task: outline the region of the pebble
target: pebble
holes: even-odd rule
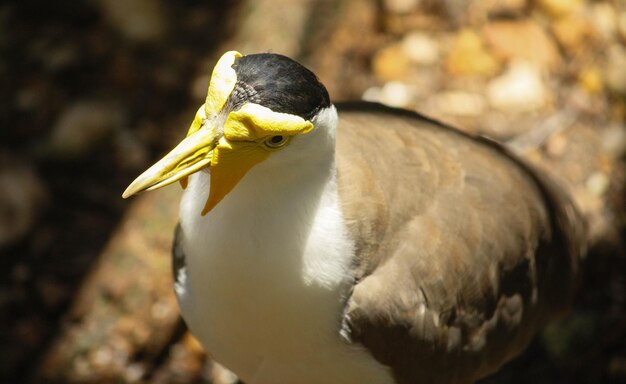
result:
[[[600,197],[604,195],[608,189],[610,182],[609,177],[605,174],[601,172],[597,171],[590,175],[587,179],[585,183],[587,189],[594,195]]]
[[[580,49],[593,42],[593,28],[591,23],[587,19],[577,15],[564,17],[554,22],[552,28],[553,33],[560,45],[570,52],[580,51]]]
[[[112,349],[108,345],[104,345],[93,351],[90,354],[90,363],[96,368],[104,369],[110,366],[113,361],[114,353]]]
[[[417,8],[420,4],[422,0],[385,0],[384,5],[385,9],[393,13],[400,14],[405,14],[409,13]]]
[[[603,130],[601,136],[601,140],[603,149],[614,156],[620,156],[626,153],[626,124],[622,123],[613,123]]]
[[[518,14],[525,11],[528,5],[527,0],[493,0],[484,2],[485,10],[483,10],[489,14]]]
[[[367,101],[379,102],[388,105],[396,107],[406,107],[414,101],[416,93],[413,88],[401,82],[395,81],[387,82],[383,87],[373,87],[366,90],[363,95],[362,98]]]
[[[589,93],[593,94],[597,94],[603,90],[603,83],[602,74],[598,68],[594,66],[586,67],[581,69],[578,75],[578,80],[583,89]]]
[[[37,222],[48,201],[48,196],[43,183],[33,168],[21,159],[17,159],[5,153],[0,152],[0,249],[18,241],[30,233]]]
[[[429,66],[436,64],[439,60],[439,44],[435,39],[422,32],[412,32],[407,34],[402,41],[402,47],[407,58],[412,62],[419,65]]]
[[[232,372],[222,365],[212,360],[210,367],[210,371],[208,375],[211,381],[215,383],[235,383],[240,382],[236,374]]]
[[[606,65],[604,69],[604,79],[607,87],[612,91],[621,95],[626,95],[626,48],[616,43],[610,46],[608,50]]]
[[[485,98],[480,94],[461,91],[443,91],[434,96],[434,102],[435,106],[441,113],[450,115],[468,117],[475,117],[480,116],[485,113],[487,104]]]
[[[151,314],[152,318],[156,321],[163,321],[176,315],[176,311],[168,301],[162,300],[163,301],[158,301],[153,304],[150,309]]]
[[[583,2],[582,0],[539,0],[538,4],[548,14],[553,17],[561,17],[565,15],[573,13],[581,9]]]
[[[78,355],[72,361],[71,370],[72,376],[80,381],[86,382],[90,379],[93,380],[94,373],[90,363],[86,356]]]
[[[127,383],[138,383],[142,381],[147,372],[145,365],[141,363],[136,362],[128,365],[125,370],[124,377]]]
[[[617,28],[617,16],[615,10],[611,4],[599,2],[591,5],[590,19],[596,30],[604,39],[612,39],[616,32]]]
[[[538,69],[531,64],[523,61],[514,61],[504,74],[490,81],[487,87],[487,96],[489,103],[492,107],[502,111],[515,112],[526,112],[538,110],[545,106],[547,101],[547,92]]]
[[[557,68],[561,61],[560,57],[556,44],[543,28],[533,21],[498,21],[487,24],[483,29],[482,32],[487,45],[494,55],[506,61],[520,59],[534,64],[543,70],[552,70]]]
[[[454,75],[468,75],[491,76],[497,73],[500,69],[500,65],[498,61],[486,51],[483,42],[478,34],[468,29],[459,32],[447,57],[446,62],[446,68],[448,72]]]
[[[564,155],[568,148],[568,141],[567,136],[561,133],[558,133],[551,136],[546,143],[545,148],[547,154],[553,158],[558,158]]]
[[[86,155],[111,135],[122,124],[123,114],[115,104],[97,100],[90,101],[79,101],[67,107],[62,113],[53,127],[50,145],[52,153],[60,158],[78,158]]]
[[[626,41],[626,11],[623,12],[622,11],[618,17],[617,26],[622,40]]]
[[[163,37],[167,29],[168,21],[166,9],[161,0],[127,0],[123,1],[113,0],[96,0],[99,6],[106,19],[115,30],[128,40],[139,43],[154,43],[160,41]]]
[[[374,55],[372,65],[374,74],[376,78],[383,82],[403,79],[407,77],[409,72],[410,64],[409,60],[401,44],[393,44],[380,50]]]

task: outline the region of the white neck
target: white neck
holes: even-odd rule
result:
[[[187,275],[185,286],[177,290],[184,318],[194,333],[217,359],[240,374],[249,382],[289,382],[289,378],[280,376],[287,371],[273,367],[283,364],[295,367],[297,362],[306,361],[330,368],[319,371],[319,382],[344,375],[362,375],[370,363],[370,356],[354,363],[355,352],[340,341],[339,330],[344,299],[352,279],[350,269],[353,258],[353,242],[348,238],[341,212],[337,189],[334,153],[334,129],[336,114],[333,107],[331,116],[332,130],[315,130],[306,136],[307,142],[296,137],[289,146],[253,168],[229,194],[205,217],[199,216],[207,196],[210,176],[206,171],[193,175],[181,203],[181,224],[183,231],[183,249],[186,255]],[[321,356],[317,351],[331,351],[329,356]]]
[[[335,155],[335,138],[336,112],[333,106],[319,116],[315,130],[307,135],[295,138],[291,144],[283,150],[272,154],[270,158],[254,167],[231,192],[205,217],[200,217],[200,212],[208,193],[209,175],[205,172],[193,176],[181,204],[181,223],[185,233],[198,232],[204,234],[198,238],[211,238],[219,244],[221,252],[238,253],[234,257],[241,260],[243,269],[253,266],[262,254],[264,263],[276,263],[277,270],[271,274],[284,273],[280,281],[286,281],[303,278],[306,284],[318,284],[329,287],[340,284],[349,272],[346,265],[352,257],[351,245],[347,238],[339,203],[336,180]],[[343,252],[342,257],[334,257],[339,251]]]
[[[199,216],[208,191],[209,175],[204,173],[193,176],[181,204],[181,223],[185,234],[198,233],[193,239],[204,239],[200,244],[211,239],[212,244],[201,244],[208,249],[219,247],[221,253],[233,254],[225,262],[233,265],[237,259],[242,263],[237,270],[252,268],[261,261],[266,265],[272,264],[278,269],[267,272],[274,274],[285,274],[279,278],[283,281],[304,279],[306,284],[318,284],[329,287],[339,284],[349,271],[341,265],[352,257],[351,246],[347,238],[340,209],[335,175],[334,160],[331,156],[326,162],[309,163],[290,175],[287,169],[265,167],[263,163],[251,170],[233,191],[205,217]],[[346,256],[339,259],[333,256],[340,250],[344,251]],[[210,255],[218,259],[223,259],[224,255]],[[311,172],[304,172],[303,168],[309,168]]]

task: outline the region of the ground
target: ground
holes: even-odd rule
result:
[[[207,381],[206,357],[180,320],[171,289],[169,250],[176,213],[177,187],[124,202],[119,196],[129,182],[183,135],[198,105],[202,103],[212,66],[223,51],[233,48],[247,53],[269,50],[290,55],[313,69],[327,86],[333,100],[365,98],[420,111],[471,132],[501,140],[566,186],[589,222],[590,253],[584,262],[580,291],[571,314],[539,335],[524,355],[484,382],[626,383],[626,256],[623,242],[626,202],[624,195],[626,134],[626,4],[620,1],[558,0],[342,0],[268,0],[227,2],[143,0],[42,1],[24,0],[0,4],[0,75],[1,79],[0,189],[0,382],[107,382],[186,383]]]

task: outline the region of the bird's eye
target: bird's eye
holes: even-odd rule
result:
[[[288,140],[288,136],[278,135],[274,135],[276,136],[271,136],[265,140],[265,145],[268,147],[273,148],[277,148],[281,147],[286,144]]]

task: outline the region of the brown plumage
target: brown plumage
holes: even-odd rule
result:
[[[353,237],[357,239],[356,282],[346,302],[341,329],[344,338],[363,345],[382,363],[391,367],[398,383],[470,383],[493,372],[523,350],[537,330],[568,307],[575,287],[579,261],[584,252],[585,225],[573,204],[558,187],[496,143],[480,138],[475,138],[411,112],[364,103],[338,105],[340,119],[337,138],[338,181],[344,216]]]
[[[252,383],[470,383],[491,373],[520,352],[540,327],[569,307],[575,288],[580,260],[585,250],[585,226],[573,204],[558,187],[495,142],[470,136],[412,112],[366,103],[339,106],[339,126],[327,92],[312,72],[285,56],[270,54],[244,55],[231,51],[224,54],[214,69],[206,103],[197,111],[186,138],[130,184],[123,197],[178,181],[189,186],[181,201],[181,222],[174,247],[175,288],[183,315],[193,331],[215,357]]]
[[[493,372],[522,351],[541,327],[567,309],[574,293],[580,261],[585,251],[585,225],[577,210],[560,188],[495,142],[471,136],[412,112],[369,103],[338,104],[339,122],[337,137],[337,176],[344,218],[357,247],[354,265],[355,284],[347,296],[344,312],[339,314],[337,334],[350,343],[363,345],[380,362],[390,367],[398,384],[429,383],[471,383]],[[179,270],[186,265],[178,226],[173,252],[174,275],[178,285]]]

